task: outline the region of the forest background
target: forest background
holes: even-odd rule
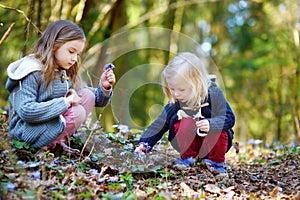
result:
[[[87,44],[82,56],[82,65],[81,72],[88,85],[95,86],[105,64],[111,62],[116,66],[115,72],[117,80],[111,104],[105,108],[99,108],[95,109],[94,117],[102,116],[101,123],[105,130],[112,130],[113,124],[123,124],[135,129],[143,129],[152,122],[159,113],[167,100],[162,92],[159,77],[161,70],[178,51],[189,51],[202,55],[208,59],[210,64],[209,72],[217,76],[217,82],[224,92],[236,115],[235,136],[236,141],[246,141],[250,139],[258,139],[269,145],[277,141],[285,145],[300,144],[300,111],[299,107],[300,65],[299,59],[300,2],[296,0],[193,0],[186,1],[176,0],[163,1],[159,0],[150,1],[126,0],[97,1],[93,0],[24,0],[5,1],[0,0],[0,75],[0,108],[8,107],[8,93],[5,89],[5,84],[7,77],[6,69],[10,63],[29,53],[34,43],[49,23],[59,19],[69,19],[79,24],[85,31],[87,38]]]

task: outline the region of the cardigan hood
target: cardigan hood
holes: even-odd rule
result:
[[[7,73],[9,78],[6,84],[6,88],[9,92],[10,91],[15,87],[15,85],[19,83],[17,82],[29,74],[35,71],[39,71],[41,70],[43,65],[42,64],[39,60],[35,58],[33,54],[31,54],[18,60],[10,64],[7,69]]]

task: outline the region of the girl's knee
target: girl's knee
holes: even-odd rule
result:
[[[78,94],[82,99],[81,105],[84,107],[87,113],[88,116],[89,113],[95,105],[95,94],[90,90],[86,88],[85,88],[80,90],[79,89]]]
[[[87,101],[95,102],[95,94],[90,90],[86,88],[84,88],[78,91],[78,95],[84,100],[89,100]]]
[[[86,110],[80,105],[76,105],[78,106],[73,106],[73,120],[76,128],[78,128],[86,119],[87,115]]]

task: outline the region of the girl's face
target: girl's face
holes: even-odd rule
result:
[[[166,81],[168,85],[168,87],[174,99],[178,100],[178,101],[183,103],[188,101],[188,100],[190,96],[191,91],[191,87],[183,78],[173,77],[169,77],[171,78],[167,78]]]
[[[70,68],[77,62],[78,62],[79,56],[82,52],[84,48],[85,44],[85,41],[83,40],[73,40],[65,43],[54,52],[55,60],[58,66],[66,70]]]

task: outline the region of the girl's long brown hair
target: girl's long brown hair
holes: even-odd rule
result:
[[[59,20],[49,25],[41,37],[37,42],[33,50],[35,57],[41,61],[44,66],[42,70],[44,74],[43,80],[45,81],[45,87],[49,86],[52,82],[55,77],[55,70],[58,66],[56,65],[54,56],[54,52],[65,43],[74,40],[86,40],[84,32],[78,25],[71,21],[67,20]],[[75,82],[80,80],[78,75],[79,65],[77,61],[71,68],[67,70],[67,74],[74,86]]]

